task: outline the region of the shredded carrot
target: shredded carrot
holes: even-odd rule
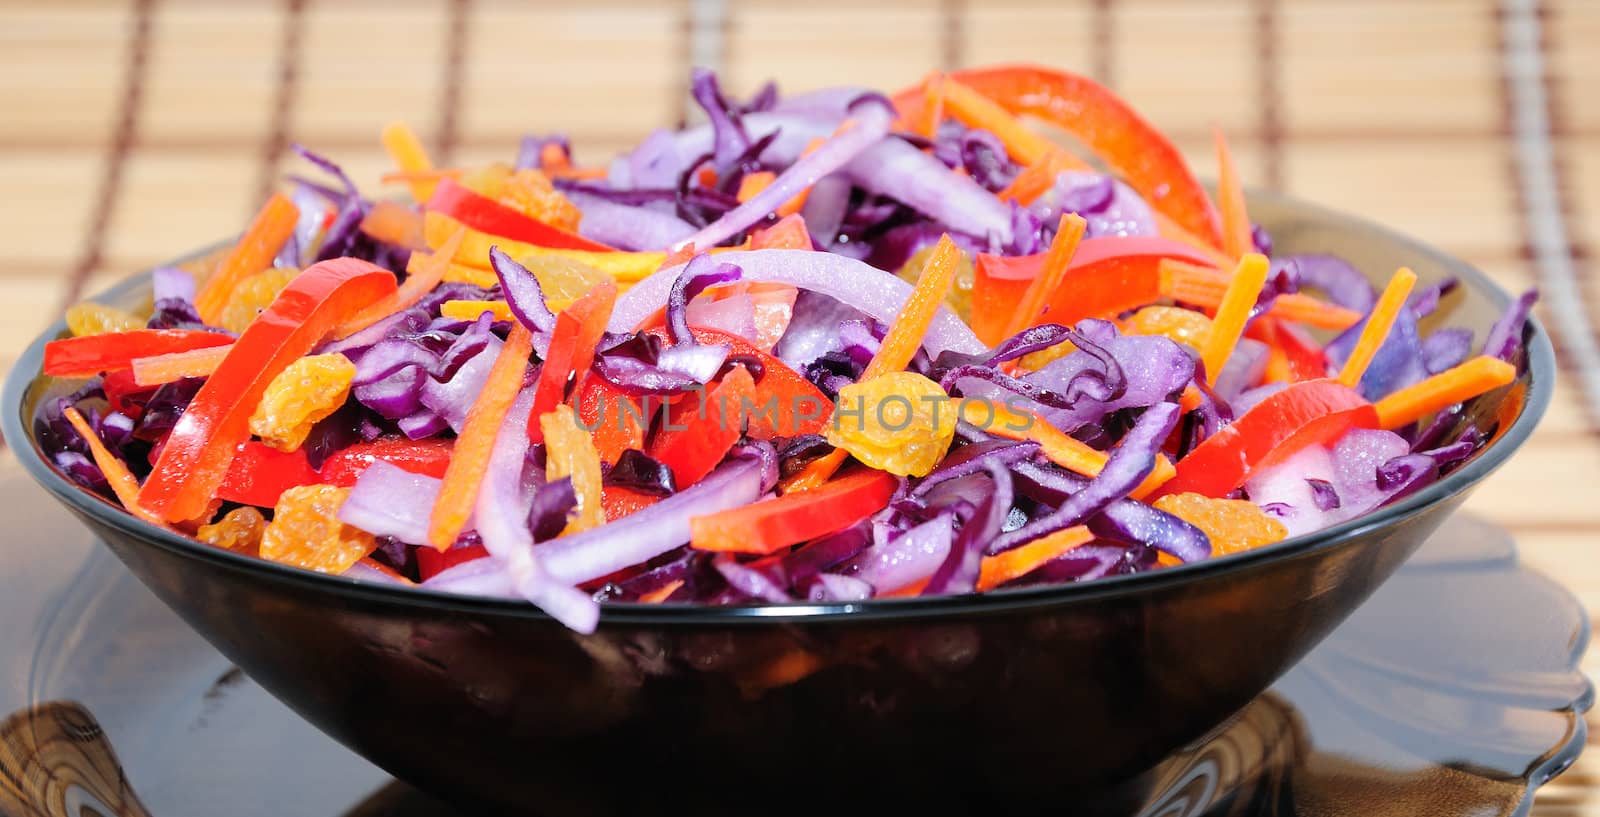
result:
[[[541,148],[538,159],[541,171],[550,174],[571,169],[572,165],[566,151],[558,144],[554,142],[546,142]]]
[[[1062,149],[1052,146],[1041,160],[1025,167],[999,195],[1002,199],[1015,201],[1023,205],[1029,205],[1054,186],[1059,175],[1063,171],[1088,169],[1087,165]]]
[[[121,504],[131,513],[143,520],[153,524],[165,526],[164,520],[141,507],[137,501],[140,488],[138,481],[126,465],[112,454],[76,408],[69,406],[64,410],[64,415],[89,446],[93,460],[107,480]]]
[[[377,240],[413,249],[424,248],[423,218],[420,213],[410,207],[393,201],[378,200],[361,222],[360,228],[363,233]]]
[[[511,331],[495,360],[480,393],[469,409],[465,422],[453,448],[440,490],[431,513],[428,536],[429,542],[442,552],[453,545],[472,512],[479,486],[487,470],[492,449],[505,417],[522,386],[533,345],[532,334],[520,323],[513,323]]]
[[[1409,269],[1401,268],[1390,280],[1371,312],[1355,346],[1338,376],[1338,381],[1351,388],[1356,387],[1389,334],[1417,280],[1416,275]]]
[[[459,180],[464,174],[464,170],[452,168],[441,168],[437,169],[414,171],[391,171],[380,175],[380,183],[385,184],[427,182],[435,183],[441,179]]]
[[[1204,344],[1201,355],[1208,383],[1214,381],[1232,352],[1244,330],[1245,325],[1265,283],[1268,272],[1268,260],[1260,254],[1250,253],[1242,257],[1222,298],[1214,318],[1211,331]]]
[[[1217,129],[1214,133],[1219,169],[1217,199],[1223,228],[1224,252],[1234,258],[1239,258],[1248,252],[1254,252],[1254,247],[1244,194],[1231,152],[1221,130]]]
[[[1094,537],[1084,525],[1067,528],[1040,538],[1021,546],[997,555],[984,557],[981,562],[977,590],[986,591],[1007,583],[1028,574],[1072,549],[1092,541]]]
[[[945,109],[952,117],[971,127],[990,131],[999,139],[1013,159],[1024,165],[1032,165],[1040,161],[1053,147],[1049,140],[1024,125],[998,103],[969,87],[947,77],[941,83]]]
[[[770,171],[759,171],[746,174],[741,178],[736,197],[740,203],[746,202],[770,186],[776,178],[776,174]]]
[[[848,451],[837,447],[830,453],[810,462],[800,471],[783,480],[781,484],[781,492],[785,493],[815,489],[828,481],[849,456]]]
[[[990,435],[1008,439],[1032,441],[1039,444],[1041,453],[1054,464],[1078,474],[1092,478],[1100,475],[1109,460],[1109,455],[1062,432],[1043,419],[992,402],[961,400],[957,407],[960,418]],[[1149,495],[1176,474],[1175,467],[1166,456],[1158,453],[1152,473],[1129,495],[1137,500]]]
[[[299,216],[299,210],[283,194],[275,193],[267,201],[237,243],[222,260],[215,271],[195,298],[196,311],[207,324],[216,324],[234,289],[242,280],[267,268],[284,244],[294,232]]]
[[[433,166],[416,134],[404,122],[394,122],[385,126],[380,134],[381,142],[395,164],[403,173],[424,173],[432,170]],[[432,196],[437,179],[418,178],[407,182],[417,203],[427,202]]]
[[[668,583],[655,590],[641,595],[638,601],[641,603],[652,604],[658,604],[663,602],[685,584],[684,580],[680,579]]]
[[[1380,400],[1374,406],[1382,429],[1396,429],[1414,422],[1431,413],[1477,396],[1516,380],[1516,367],[1492,356],[1478,356],[1410,386],[1398,390]]]
[[[593,166],[591,167],[571,167],[555,171],[550,171],[549,175],[554,178],[559,178],[579,180],[591,180],[605,178],[610,171],[605,167]]]
[[[1086,220],[1077,214],[1067,213],[1061,216],[1056,233],[1048,250],[1040,272],[1030,283],[1004,334],[1008,337],[1036,324],[1050,299],[1056,294],[1066,276],[1068,268],[1087,227]]]
[[[923,592],[932,577],[917,580],[900,588],[895,588],[886,592],[878,593],[877,598],[900,598],[917,597]]]
[[[334,331],[334,337],[341,339],[347,337],[415,304],[438,286],[451,266],[450,262],[465,237],[465,228],[460,228],[431,255],[413,253],[407,265],[407,276],[404,282],[389,295],[360,311]]]
[[[920,120],[915,123],[910,123],[910,129],[930,140],[936,137],[939,124],[944,115],[944,97],[943,88],[944,76],[936,71],[925,78],[923,85],[924,102]]]
[[[1201,405],[1202,399],[1199,389],[1192,384],[1184,388],[1180,396],[1179,404],[1181,412],[1186,413],[1196,410]]]
[[[188,377],[203,377],[211,375],[231,350],[232,344],[135,359],[131,364],[135,384],[141,387],[154,387]]]
[[[441,317],[457,320],[474,321],[485,312],[491,312],[497,321],[515,320],[514,314],[506,301],[468,300],[449,300],[440,305]]]
[[[1227,290],[1230,278],[1227,272],[1168,259],[1160,263],[1159,290],[1162,295],[1177,301],[1211,309],[1219,307]],[[1359,323],[1362,318],[1360,313],[1324,302],[1304,293],[1291,293],[1278,296],[1264,317],[1305,324],[1313,327],[1341,331]]]
[[[944,234],[928,258],[913,290],[888,330],[878,351],[862,373],[860,380],[865,381],[884,374],[901,371],[909,364],[922,342],[954,279],[961,253],[949,236]]]

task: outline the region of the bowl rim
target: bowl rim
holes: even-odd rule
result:
[[[1552,340],[1538,319],[1531,315],[1524,332],[1528,384],[1521,411],[1509,427],[1465,465],[1403,500],[1327,528],[1257,549],[1146,572],[1106,577],[1089,582],[1034,586],[966,594],[840,602],[766,603],[722,606],[608,602],[601,605],[600,625],[817,624],[999,613],[1137,594],[1326,550],[1400,522],[1467,491],[1500,466],[1527,441],[1551,401],[1557,369]],[[557,622],[525,600],[453,594],[421,587],[375,583],[304,570],[210,546],[132,516],[117,505],[70,482],[40,452],[31,432],[31,418],[24,419],[25,398],[40,376],[44,344],[65,332],[65,319],[57,319],[29,345],[8,374],[0,404],[0,425],[15,455],[29,475],[79,515],[128,533],[131,537],[183,557],[205,560],[223,569],[250,572],[309,591],[340,594],[350,599],[424,608],[456,614],[508,616]],[[1474,266],[1377,223],[1278,193],[1251,191],[1251,196],[1320,222],[1331,222],[1369,233],[1404,250],[1432,259],[1504,310],[1513,297]],[[93,297],[106,300],[140,287],[143,273],[131,276]]]

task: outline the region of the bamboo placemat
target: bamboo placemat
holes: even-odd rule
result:
[[[768,76],[793,89],[847,82],[895,89],[930,70],[995,61],[1037,61],[1083,71],[1110,83],[1181,144],[1202,176],[1214,172],[1208,133],[1215,124],[1228,133],[1250,182],[1366,215],[1453,252],[1515,290],[1537,283],[1547,292],[1539,313],[1556,333],[1566,375],[1539,434],[1468,506],[1515,532],[1525,559],[1568,582],[1591,610],[1600,611],[1600,570],[1591,550],[1600,522],[1589,488],[1600,484],[1600,362],[1592,323],[1600,310],[1593,246],[1600,209],[1600,94],[1584,91],[1600,82],[1600,4],[1578,0],[1012,0],[740,2],[511,2],[507,0],[76,0],[48,4],[0,0],[0,279],[7,316],[0,325],[0,368],[65,304],[110,282],[239,229],[286,164],[286,145],[297,141],[334,156],[362,185],[375,185],[385,165],[375,134],[391,118],[410,120],[444,163],[510,157],[524,132],[565,131],[583,158],[601,160],[655,126],[685,117],[685,82],[690,64],[716,65],[734,92],[749,92]],[[1600,753],[1592,753],[1540,795],[1535,816],[1600,815]]]

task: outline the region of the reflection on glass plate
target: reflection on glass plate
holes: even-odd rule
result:
[[[1525,812],[1532,789],[1570,764],[1584,743],[1583,713],[1593,693],[1576,666],[1588,642],[1587,618],[1569,593],[1519,565],[1508,535],[1471,517],[1458,517],[1442,529],[1405,568],[1297,668],[1223,727],[1162,765],[1140,817],[1387,815],[1512,815]],[[143,588],[7,459],[0,462],[0,558],[8,567],[0,586],[0,712],[11,713],[0,720],[0,813],[22,817],[182,817],[297,815],[308,817],[447,817],[458,813],[399,782],[324,736],[240,674]]]

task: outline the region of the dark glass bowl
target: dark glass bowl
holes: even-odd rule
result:
[[[143,582],[245,671],[319,727],[399,777],[459,802],[518,813],[617,815],[637,813],[762,814],[1125,814],[1157,761],[1222,724],[1314,646],[1399,566],[1479,482],[1524,443],[1550,400],[1556,366],[1548,337],[1535,322],[1525,330],[1526,372],[1518,383],[1475,401],[1463,418],[1498,436],[1473,459],[1428,489],[1364,517],[1267,548],[1174,568],[1086,583],[937,598],[735,607],[608,605],[595,636],[576,636],[529,605],[361,583],[297,570],[208,547],[143,522],[68,481],[43,458],[32,440],[31,419],[38,401],[67,387],[40,375],[42,345],[65,330],[59,321],[27,350],[5,384],[3,428],[28,472],[90,526]],[[1406,264],[1426,283],[1453,274],[1464,283],[1441,307],[1449,322],[1484,333],[1509,299],[1476,269],[1370,224],[1283,198],[1253,196],[1252,212],[1273,234],[1280,252],[1332,252],[1379,278]],[[129,304],[146,295],[142,278],[107,292],[103,300]]]

